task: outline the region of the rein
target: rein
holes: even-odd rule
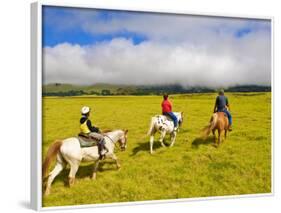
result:
[[[111,137],[107,136],[109,135],[103,135],[108,138],[109,138],[112,143],[113,143],[115,148],[117,148],[115,147],[119,148],[119,151],[120,149],[117,145],[116,147],[116,142],[115,144]]]
[[[109,138],[112,143],[115,144],[113,140],[112,141],[112,137],[111,139],[108,135],[103,135],[108,138]]]
[[[109,138],[112,143],[113,143],[115,148],[117,147],[120,151],[121,149],[121,147],[117,146],[116,147],[116,142],[114,142],[112,138],[107,135],[104,134],[104,138],[105,137]]]

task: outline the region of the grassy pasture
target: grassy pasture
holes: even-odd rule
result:
[[[90,106],[93,110],[91,117],[92,122],[102,129],[129,129],[128,142],[128,149],[124,152],[116,150],[122,166],[120,171],[115,170],[115,165],[108,161],[102,164],[97,175],[97,180],[93,181],[89,178],[93,167],[91,163],[82,163],[78,171],[75,185],[71,188],[65,187],[69,169],[64,170],[55,180],[52,186],[52,193],[47,197],[43,197],[43,206],[52,206],[90,204],[117,202],[199,197],[262,193],[271,192],[271,93],[233,93],[227,95],[230,101],[233,118],[233,130],[219,148],[212,147],[213,140],[211,136],[205,141],[199,138],[201,129],[207,124],[211,115],[216,94],[197,94],[175,95],[171,97],[174,107],[174,111],[183,111],[185,116],[183,125],[177,137],[175,146],[171,148],[162,148],[157,140],[154,144],[155,155],[149,155],[149,139],[146,134],[152,116],[161,113],[160,104],[163,97],[157,96],[89,97],[85,96],[79,97],[43,97],[43,158],[50,144],[56,139],[62,139],[76,135],[79,130],[80,108],[84,105]],[[168,137],[165,143],[169,144]]]

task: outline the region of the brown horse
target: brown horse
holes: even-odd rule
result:
[[[225,138],[226,140],[227,133],[229,126],[229,122],[227,116],[223,113],[225,112],[217,112],[213,114],[210,120],[210,121],[209,125],[205,127],[202,131],[203,131],[203,136],[205,140],[209,135],[212,130],[212,132],[215,137],[215,130],[218,130],[218,143],[216,143],[216,137],[214,138],[215,146],[218,146],[221,142],[221,135],[224,130]]]

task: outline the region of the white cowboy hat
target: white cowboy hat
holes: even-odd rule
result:
[[[83,114],[86,114],[90,112],[90,107],[86,106],[83,106],[81,110],[82,115]]]

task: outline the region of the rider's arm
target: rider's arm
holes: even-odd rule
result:
[[[90,120],[88,120],[87,123],[87,125],[90,131],[93,132],[97,132],[98,133],[99,132],[99,128],[98,128],[94,126],[93,127]]]
[[[162,112],[164,108],[164,100],[161,104]]]
[[[172,112],[172,105],[171,101],[167,102],[169,103],[169,107],[171,112]]]
[[[226,105],[229,111],[230,111],[230,106],[228,100],[228,98],[226,98]]]
[[[217,96],[214,107],[214,111],[213,112],[215,113],[217,109],[218,102],[218,98]]]

